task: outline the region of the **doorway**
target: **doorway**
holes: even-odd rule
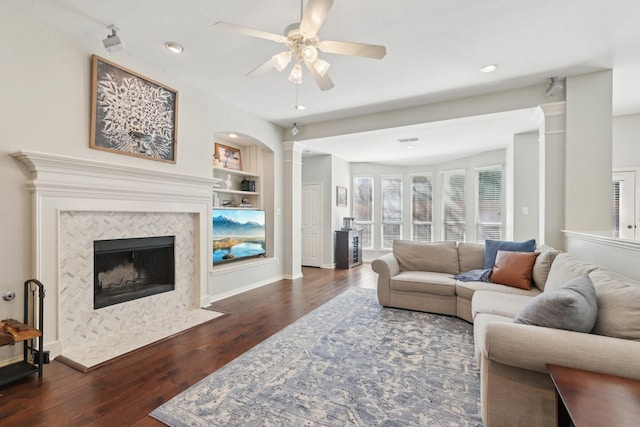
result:
[[[322,184],[318,183],[302,184],[302,187],[302,264],[303,266],[316,267],[321,267],[322,261],[323,242],[322,235],[322,220],[323,208],[322,197],[323,195]]]

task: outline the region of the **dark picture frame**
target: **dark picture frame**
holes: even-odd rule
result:
[[[346,207],[347,205],[347,188],[345,187],[337,186],[336,189],[336,205],[340,207]]]
[[[118,65],[96,55],[92,55],[91,102],[90,148],[176,164],[178,97],[178,91]]]
[[[215,156],[218,160],[221,167],[234,170],[243,171],[242,166],[241,151],[240,149],[224,145],[219,143],[215,143]]]

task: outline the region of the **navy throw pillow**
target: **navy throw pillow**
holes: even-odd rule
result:
[[[516,252],[534,252],[536,247],[536,242],[534,238],[529,240],[520,242],[495,240],[485,240],[485,269],[489,269],[494,267],[496,257],[498,250]]]

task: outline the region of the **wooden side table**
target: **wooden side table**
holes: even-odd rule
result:
[[[556,388],[558,427],[569,426],[609,427],[613,426],[620,427],[640,425],[640,381],[632,379],[560,366],[548,364],[547,368]]]

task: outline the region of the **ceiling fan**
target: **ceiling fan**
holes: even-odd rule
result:
[[[302,84],[302,69],[301,62],[305,65],[319,87],[323,91],[329,90],[335,86],[327,73],[330,64],[326,61],[319,58],[318,52],[366,57],[374,59],[382,59],[386,54],[386,47],[377,45],[340,41],[320,40],[317,33],[324,22],[333,3],[333,0],[309,0],[299,23],[295,23],[285,27],[284,36],[256,29],[223,22],[213,24],[218,28],[250,36],[274,41],[285,45],[288,49],[275,55],[246,75],[251,77],[263,74],[273,68],[281,72],[294,60],[294,65],[289,75],[289,80],[295,84]]]

